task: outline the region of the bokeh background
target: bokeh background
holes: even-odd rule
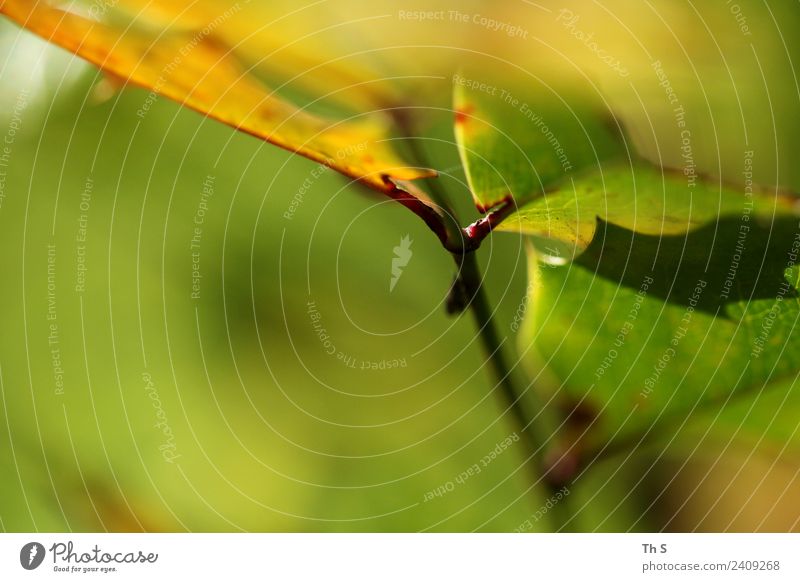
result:
[[[0,131],[8,148],[0,184],[0,426],[0,529],[7,531],[513,531],[541,509],[550,493],[530,483],[522,447],[509,446],[479,473],[441,495],[425,500],[482,458],[516,430],[488,374],[471,319],[447,317],[443,305],[453,277],[452,261],[417,216],[310,162],[159,98],[140,116],[149,93],[135,87],[117,91],[95,68],[4,20],[0,22]],[[796,2],[494,2],[253,2],[233,18],[265,17],[264,37],[277,46],[272,73],[287,84],[281,90],[314,110],[336,112],[370,106],[344,99],[315,102],[328,83],[347,83],[337,72],[316,86],[315,63],[336,63],[336,71],[365,71],[405,97],[428,156],[464,221],[476,218],[452,137],[452,74],[468,64],[504,75],[519,69],[548,78],[585,77],[603,95],[643,156],[680,165],[680,138],[651,63],[661,60],[692,121],[697,166],[707,174],[740,184],[742,149],[759,149],[756,182],[800,192],[798,85],[800,8]],[[719,427],[715,443],[687,457],[679,438],[611,456],[588,469],[569,491],[576,516],[564,530],[797,530],[800,510],[796,413],[784,409],[782,430],[762,438],[755,416],[744,432]],[[496,234],[479,250],[488,292],[509,351],[516,340],[514,318],[527,289],[524,242],[518,235]],[[617,75],[556,19],[563,8],[580,16],[578,26],[623,63],[630,75]],[[410,236],[413,256],[390,292],[393,248]],[[520,28],[514,35],[473,22],[476,13]],[[417,20],[400,12],[445,10],[445,20]],[[544,532],[561,526],[544,516],[527,529]],[[471,16],[468,22],[449,19],[449,9]]]

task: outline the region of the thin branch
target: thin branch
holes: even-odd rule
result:
[[[469,225],[464,230],[465,234],[472,243],[473,248],[477,249],[482,241],[493,231],[495,227],[503,221],[516,207],[515,203],[510,196],[504,200],[502,204],[488,214]]]
[[[483,287],[475,252],[470,252],[455,258],[460,270],[459,275],[467,300],[467,306],[471,311],[483,349],[489,359],[488,364],[502,399],[512,416],[513,421],[526,443],[529,457],[533,462],[533,467],[539,479],[538,471],[543,467],[543,453],[546,443],[554,433],[541,421],[542,414],[529,418],[524,408],[522,400],[524,393],[519,391],[515,385],[514,379],[503,349],[503,344],[497,331],[489,301]],[[532,390],[526,390],[531,396],[535,394]]]
[[[565,484],[559,473],[556,462],[551,462],[553,450],[547,444],[557,432],[556,423],[548,423],[546,412],[540,404],[535,402],[537,413],[530,418],[523,405],[523,395],[530,401],[536,397],[531,384],[522,392],[517,387],[493,318],[493,313],[482,283],[482,278],[475,253],[481,243],[493,230],[516,206],[510,196],[491,212],[482,218],[462,229],[441,185],[436,179],[427,182],[434,202],[441,207],[442,214],[447,217],[447,238],[442,244],[451,254],[456,262],[458,273],[447,304],[449,312],[456,313],[469,309],[472,314],[483,349],[488,359],[488,365],[499,394],[525,444],[528,461],[534,482],[542,481],[551,495]],[[414,135],[408,116],[399,113],[396,117],[398,123],[409,137],[409,148],[419,164],[428,166],[425,154]],[[561,510],[568,511],[566,504]]]

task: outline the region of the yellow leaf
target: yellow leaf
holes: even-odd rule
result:
[[[390,106],[408,97],[393,80],[384,78],[387,65],[382,58],[384,51],[364,50],[360,41],[358,50],[353,49],[353,39],[363,39],[365,31],[378,28],[387,18],[372,13],[358,14],[357,5],[339,0],[333,8],[341,14],[353,14],[348,19],[336,18],[329,14],[330,4],[326,0],[301,3],[294,0],[194,0],[190,3],[180,0],[119,0],[114,5],[114,14],[121,12],[123,21],[135,20],[137,25],[157,31],[178,30],[194,34],[205,29],[213,29],[214,36],[228,47],[234,47],[238,57],[248,63],[248,74],[262,74],[275,85],[286,83],[293,88],[299,88],[314,97],[324,96],[326,103],[332,102],[350,111],[359,111]],[[100,5],[97,0],[87,1],[88,9]],[[376,43],[369,43],[370,49],[374,49]],[[385,25],[379,28],[385,32]]]
[[[198,9],[179,11],[175,2],[165,0],[155,3],[127,0],[120,3],[96,3],[89,5],[86,16],[55,8],[44,1],[4,0],[0,11],[29,30],[93,63],[107,73],[152,91],[137,113],[143,118],[157,96],[164,96],[235,128],[321,163],[388,195],[398,197],[398,182],[436,175],[435,171],[411,166],[394,150],[390,138],[391,124],[387,116],[377,111],[336,121],[312,114],[291,104],[262,83],[253,72],[253,64],[241,57],[230,35],[240,30],[227,31],[226,26],[241,26],[246,3],[215,12],[206,1]],[[430,202],[420,196],[427,211],[437,211]]]

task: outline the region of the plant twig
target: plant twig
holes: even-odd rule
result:
[[[462,229],[439,181],[435,179],[427,181],[431,198],[440,208],[445,220],[446,236],[439,237],[444,247],[454,258],[458,271],[447,306],[448,312],[453,313],[470,310],[498,392],[525,446],[528,465],[534,483],[542,482],[549,496],[565,485],[564,477],[559,470],[558,441],[555,446],[549,444],[558,433],[557,422],[550,422],[542,403],[532,402],[537,413],[529,417],[523,404],[523,396],[530,402],[537,396],[531,383],[522,392],[518,389],[493,318],[493,312],[482,283],[482,278],[475,253],[482,241],[515,207],[510,198],[493,211]],[[428,167],[426,156],[412,130],[410,119],[400,110],[395,110],[397,123],[408,137],[409,149],[420,165]],[[560,528],[570,520],[570,509],[566,503],[553,514],[555,528]]]
[[[553,494],[565,486],[574,472],[565,469],[564,464],[570,464],[571,458],[563,452],[564,444],[561,440],[560,430],[564,425],[558,423],[537,396],[532,383],[520,392],[515,379],[514,369],[509,365],[494,321],[490,303],[484,290],[475,252],[467,252],[460,261],[456,259],[460,267],[460,280],[468,300],[468,307],[472,313],[484,351],[488,357],[488,363],[497,388],[521,436],[525,441],[528,458],[535,482],[542,482],[549,494]],[[525,410],[525,401],[537,410],[532,416]]]
[[[538,472],[542,465],[543,452],[552,432],[539,421],[544,418],[541,412],[529,419],[522,402],[522,398],[525,394],[517,389],[493,317],[489,301],[483,287],[477,259],[474,252],[467,252],[460,257],[454,256],[460,270],[459,277],[467,298],[467,306],[471,311],[483,349],[489,359],[488,363],[497,387],[505,404],[522,436],[526,440],[529,458],[534,462],[533,467]]]

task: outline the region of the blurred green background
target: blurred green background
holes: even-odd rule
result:
[[[522,447],[510,446],[478,474],[427,501],[428,493],[456,479],[515,430],[489,379],[470,318],[448,318],[442,305],[453,276],[452,262],[423,224],[398,204],[377,197],[329,172],[316,176],[316,165],[160,99],[140,118],[147,91],[130,88],[101,100],[96,69],[4,21],[0,25],[0,134],[12,135],[0,205],[3,276],[0,286],[0,419],[0,530],[100,531],[512,531],[540,509],[549,494],[529,484]],[[540,8],[521,2],[441,5],[518,24],[530,33],[525,40],[469,24],[400,21],[396,3],[371,2],[369,7],[326,2],[316,18],[297,16],[311,27],[378,14],[393,15],[365,36],[337,32],[344,54],[361,50],[359,43],[378,43],[383,54],[371,64],[383,74],[438,75],[415,84],[423,144],[464,221],[476,219],[452,141],[451,74],[465,61],[505,59],[538,75],[588,75],[646,156],[679,161],[679,135],[665,129],[674,121],[650,65],[656,58],[665,63],[691,118],[698,166],[706,173],[740,183],[743,146],[766,152],[755,169],[759,183],[800,190],[797,63],[800,21],[796,3],[737,2],[753,34],[745,36],[728,4],[657,3],[653,8],[623,2],[575,3],[568,8],[581,16],[580,25],[626,64],[630,77],[616,76],[554,19],[562,4]],[[773,442],[740,441],[720,432],[720,447],[686,459],[679,444],[608,458],[585,473],[571,490],[575,530],[796,529],[799,511],[796,436],[791,425]],[[499,327],[510,349],[514,315],[526,293],[523,240],[506,234],[492,237],[479,252]],[[389,290],[393,249],[408,234],[414,253],[393,291]],[[308,311],[311,300],[337,354],[329,355]],[[362,362],[404,361],[395,369],[359,369]],[[284,216],[305,181],[307,186],[290,220]],[[424,58],[410,58],[398,39],[412,43]],[[190,246],[200,211],[203,218],[197,248]],[[192,298],[193,271],[200,271],[199,298]],[[544,518],[531,527],[546,532],[557,525]],[[401,9],[434,8],[413,2]],[[753,491],[754,475],[766,483]]]

